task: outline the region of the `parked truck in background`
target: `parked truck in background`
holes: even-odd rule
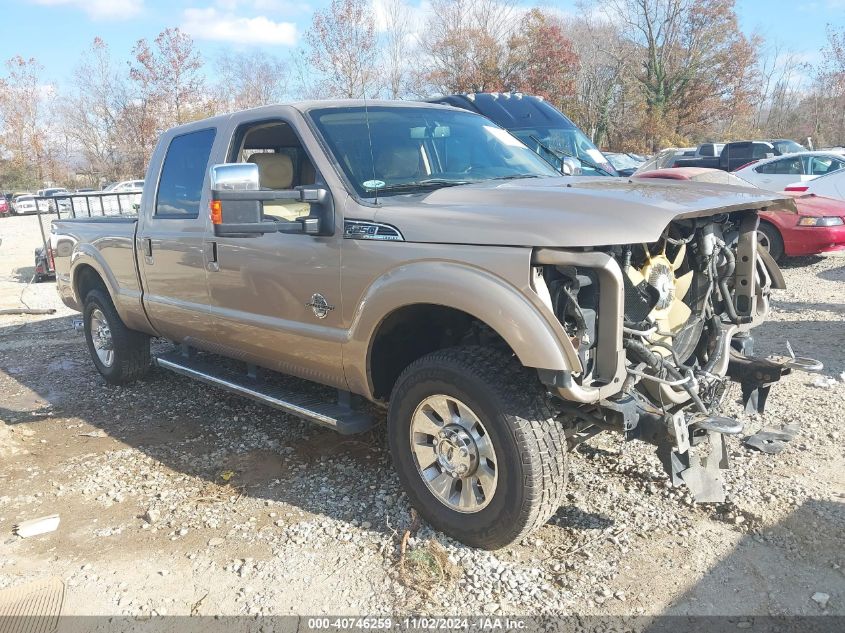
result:
[[[138,216],[54,221],[52,239],[59,294],[66,305],[83,312],[85,338],[95,367],[108,383],[123,384],[147,374],[152,364],[246,396],[346,434],[371,429],[374,419],[358,401],[374,402],[387,410],[386,432],[393,462],[410,501],[433,526],[475,547],[498,548],[519,539],[547,520],[565,500],[567,449],[605,429],[654,444],[674,483],[686,483],[700,501],[723,499],[718,472],[728,464],[724,434],[739,433],[743,424],[720,413],[729,381],[740,382],[749,405],[763,406],[768,388],[796,363],[751,356],[751,331],[768,315],[770,290],[784,283],[777,267],[757,246],[758,210],[794,206],[791,200],[769,192],[704,184],[563,177],[514,137],[482,116],[451,107],[417,103],[341,101],[269,106],[191,123],[164,133],[151,157]],[[323,384],[337,395],[320,403],[278,380],[283,373]],[[179,346],[151,359],[150,337],[166,338]]]
[[[429,102],[453,106],[483,115],[499,126],[506,129],[526,145],[552,164],[560,171],[568,175],[617,176],[616,170],[604,155],[575,123],[541,97],[515,92],[491,93],[470,93],[447,95],[430,99]]]
[[[694,157],[679,156],[673,162],[673,167],[699,167],[720,169],[726,171],[733,171],[750,162],[761,159],[790,153],[806,151],[804,147],[793,141],[785,139],[757,141],[742,141],[726,143],[718,155],[701,155]]]

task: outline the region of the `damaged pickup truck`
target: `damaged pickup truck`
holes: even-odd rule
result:
[[[481,116],[449,107],[413,103],[341,101],[270,106],[188,124],[164,133],[152,157],[138,217],[54,221],[52,235],[58,290],[65,304],[84,313],[84,332],[94,365],[108,383],[121,384],[143,377],[153,364],[259,401],[344,433],[362,432],[374,425],[369,400],[387,408],[387,436],[394,463],[410,501],[433,526],[468,544],[486,548],[504,547],[546,522],[564,500],[567,449],[602,430],[655,444],[673,482],[688,485],[699,500],[720,499],[719,469],[728,466],[724,435],[741,433],[741,423],[720,413],[729,382],[739,382],[749,407],[763,407],[769,386],[802,361],[751,357],[751,330],[767,317],[770,290],[784,285],[778,267],[757,245],[758,210],[793,207],[793,201],[762,190],[697,183],[563,177],[513,137]],[[331,398],[306,397],[280,373],[329,386]],[[178,343],[174,351],[151,358],[151,336]]]

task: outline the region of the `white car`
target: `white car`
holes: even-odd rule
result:
[[[786,191],[797,192],[842,200],[845,200],[845,169],[841,169],[807,182],[801,181],[793,182],[785,188]]]
[[[37,213],[38,209],[36,205],[35,195],[21,195],[14,198],[12,205],[13,212],[17,215],[24,215]],[[46,212],[48,208],[47,203],[42,201],[41,206],[41,211]]]
[[[761,188],[773,191],[782,191],[787,186],[797,181],[808,182],[821,176],[842,169],[845,165],[845,154],[831,151],[811,151],[783,155],[756,161],[741,167],[731,172],[739,177]]]
[[[129,181],[124,181],[113,184],[107,187],[103,192],[114,193],[141,193],[144,185],[144,180],[131,180]]]

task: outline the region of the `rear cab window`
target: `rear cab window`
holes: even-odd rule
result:
[[[216,135],[216,129],[210,128],[183,134],[172,139],[168,148],[161,171],[156,199],[154,217],[159,218],[190,219],[198,218],[201,197],[213,143]]]

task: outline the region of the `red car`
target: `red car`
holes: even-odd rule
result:
[[[794,198],[798,215],[787,211],[769,211],[760,213],[761,222],[758,232],[759,243],[778,261],[786,257],[809,255],[845,249],[845,202],[831,198],[796,192],[782,192]],[[727,172],[713,169],[687,167],[654,170],[637,174],[632,178],[657,178],[694,181],[752,187],[753,185]]]
[[[4,195],[0,194],[0,217],[6,217],[10,215],[10,204]]]

